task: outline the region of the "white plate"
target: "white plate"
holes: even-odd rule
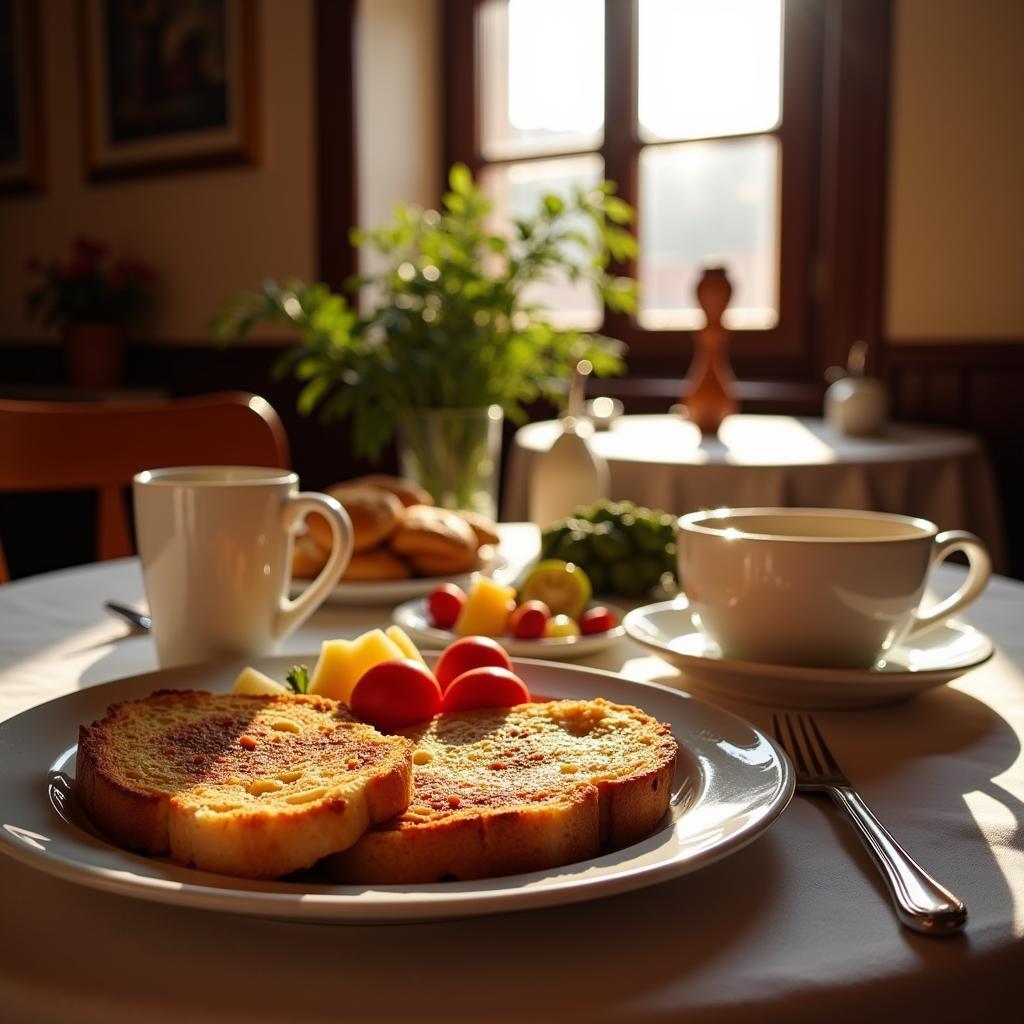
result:
[[[496,554],[483,561],[479,569],[472,572],[452,576],[432,577],[413,577],[405,579],[368,581],[343,581],[336,585],[325,599],[325,603],[348,606],[361,605],[391,605],[430,593],[439,583],[450,582],[468,590],[476,574],[490,575],[503,580],[510,572],[510,562],[500,554]],[[304,590],[309,580],[292,581],[289,592],[293,599]]]
[[[777,665],[728,659],[694,624],[684,596],[671,601],[649,605],[630,611],[624,622],[627,634],[681,669],[687,677],[709,693],[740,700],[780,706],[825,709],[871,706],[894,702],[946,683],[988,660],[993,654],[993,644],[986,635],[968,625],[951,620],[905,645],[892,648],[884,660],[867,669],[843,669]]]
[[[505,636],[495,638],[512,657],[532,658],[548,660],[570,660],[583,657],[603,651],[624,635],[623,620],[626,612],[611,604],[601,604],[613,612],[620,625],[604,633],[575,637],[557,637],[528,640]],[[432,626],[428,615],[426,597],[404,603],[393,610],[393,621],[407,632],[416,644],[426,650],[441,650],[460,637],[453,632]]]
[[[398,886],[359,887],[289,881],[259,882],[196,871],[118,849],[95,833],[77,805],[72,790],[78,726],[102,717],[112,702],[143,697],[160,688],[200,688],[228,692],[240,663],[191,666],[143,675],[75,692],[0,723],[0,851],[40,870],[88,887],[170,904],[289,919],[380,922],[452,918],[562,904],[606,896],[643,887],[699,869],[743,847],[766,830],[787,804],[794,788],[790,768],[771,741],[740,718],[666,688],[632,682],[612,674],[555,664],[516,662],[516,669],[534,691],[555,697],[590,698],[599,695],[616,702],[635,704],[670,724],[681,748],[669,813],[653,835],[627,848],[553,870],[477,881]],[[273,677],[280,677],[295,660],[292,656],[254,663]]]

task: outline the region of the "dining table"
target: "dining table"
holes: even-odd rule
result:
[[[358,923],[237,914],[114,892],[41,868],[29,858],[0,855],[0,1020],[14,1022],[383,1022],[557,1021],[638,1022],[1008,1021],[1024,1019],[1024,583],[996,575],[962,618],[993,641],[994,655],[959,678],[893,704],[821,711],[814,717],[855,787],[908,853],[967,904],[968,922],[962,933],[937,939],[901,927],[880,878],[858,838],[827,800],[798,793],[754,840],[656,884],[555,905],[422,921]],[[145,608],[140,563],[128,558],[65,569],[0,586],[0,726],[17,726],[18,717],[93,687],[159,670],[152,638],[105,611],[106,600]],[[645,647],[624,636],[573,664],[614,673],[642,708],[650,685],[671,689],[687,717],[710,705],[769,735],[774,707],[713,693]],[[322,641],[390,623],[390,604],[328,602],[283,643],[287,656],[314,659]],[[528,523],[504,523],[500,548],[509,565],[528,565],[538,549],[539,531]],[[46,801],[48,750],[74,747],[75,735],[47,737],[21,799]],[[930,586],[937,596],[954,589],[963,569],[947,564],[935,571]],[[0,803],[0,827],[16,827]]]
[[[725,418],[715,434],[705,434],[682,414],[621,415],[590,436],[589,443],[594,453],[608,464],[610,497],[678,514],[714,507],[816,507],[861,509],[918,516],[935,522],[942,530],[964,529],[975,533],[985,541],[997,570],[1007,569],[1005,530],[995,478],[982,439],[966,430],[898,421],[886,422],[876,435],[847,435],[821,417],[738,413]],[[531,518],[531,491],[535,469],[562,429],[558,420],[542,420],[517,429],[508,457],[502,514],[509,521]]]

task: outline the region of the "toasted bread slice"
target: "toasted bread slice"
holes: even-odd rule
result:
[[[596,856],[603,846],[622,846],[649,834],[668,809],[677,746],[669,728],[636,708],[600,700],[565,700],[440,715],[403,733],[414,741],[414,799],[405,813],[369,832],[349,850],[327,860],[331,872],[342,881],[375,884],[400,884],[486,877],[544,869]]]
[[[356,842],[368,828],[405,810],[411,796],[411,742],[404,737],[382,735],[370,726],[356,721],[345,706],[323,697],[223,695],[194,691],[158,691],[145,699],[112,705],[103,721],[80,727],[75,792],[92,820],[118,845],[155,854],[169,853],[175,861],[205,870],[253,878],[274,878],[307,866]]]

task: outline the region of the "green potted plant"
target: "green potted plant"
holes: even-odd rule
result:
[[[137,322],[152,304],[155,273],[148,264],[137,260],[109,261],[109,250],[106,244],[81,235],[73,241],[70,256],[63,261],[52,260],[45,264],[37,259],[29,261],[28,271],[37,280],[26,295],[29,315],[43,324],[59,328],[62,337],[69,380],[76,387],[96,389],[113,387],[120,383],[126,327]]]
[[[262,292],[235,297],[212,325],[222,342],[244,336],[257,321],[280,322],[298,330],[298,340],[277,365],[278,375],[292,374],[304,383],[298,399],[300,413],[319,409],[325,419],[352,417],[356,452],[374,459],[397,432],[403,472],[420,481],[440,504],[494,512],[502,417],[522,421],[526,405],[540,397],[560,399],[572,368],[580,358],[589,360],[597,374],[622,372],[622,344],[606,337],[556,325],[530,297],[537,284],[559,278],[588,283],[611,310],[631,312],[636,304],[636,282],[611,273],[608,267],[633,255],[636,242],[626,228],[634,213],[607,182],[592,188],[576,187],[569,196],[542,195],[532,215],[518,219],[505,230],[495,225],[492,206],[465,166],[454,165],[441,211],[399,206],[392,224],[352,235],[356,244],[376,254],[381,271],[351,283],[367,290],[369,311],[359,314],[346,298],[322,284],[265,282]]]

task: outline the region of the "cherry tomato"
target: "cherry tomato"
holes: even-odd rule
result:
[[[460,711],[485,707],[508,707],[531,701],[529,691],[524,682],[512,672],[506,669],[492,666],[473,668],[454,679],[444,692],[442,708],[446,712]]]
[[[429,594],[427,604],[429,618],[433,626],[442,629],[452,629],[466,601],[466,593],[455,584],[447,583],[441,583]]]
[[[547,624],[545,630],[545,637],[550,638],[575,637],[580,636],[581,631],[579,626],[576,621],[567,615],[560,614],[552,617]]]
[[[455,678],[472,669],[484,666],[492,666],[511,670],[511,662],[507,653],[493,638],[481,636],[468,636],[460,639],[449,645],[440,656],[435,666],[434,674],[443,692]]]
[[[376,664],[362,675],[354,688],[349,702],[352,711],[357,717],[383,731],[392,732],[413,724],[430,719],[441,710],[441,689],[435,677],[425,665],[412,659],[395,659]]]
[[[544,602],[537,600],[532,600],[524,603],[514,610],[509,620],[508,630],[513,636],[519,639],[537,639],[542,637],[548,621],[551,617],[551,610]]]
[[[579,621],[580,630],[583,635],[588,635],[607,632],[615,628],[618,624],[616,616],[607,608],[603,606],[594,606],[583,613]]]

